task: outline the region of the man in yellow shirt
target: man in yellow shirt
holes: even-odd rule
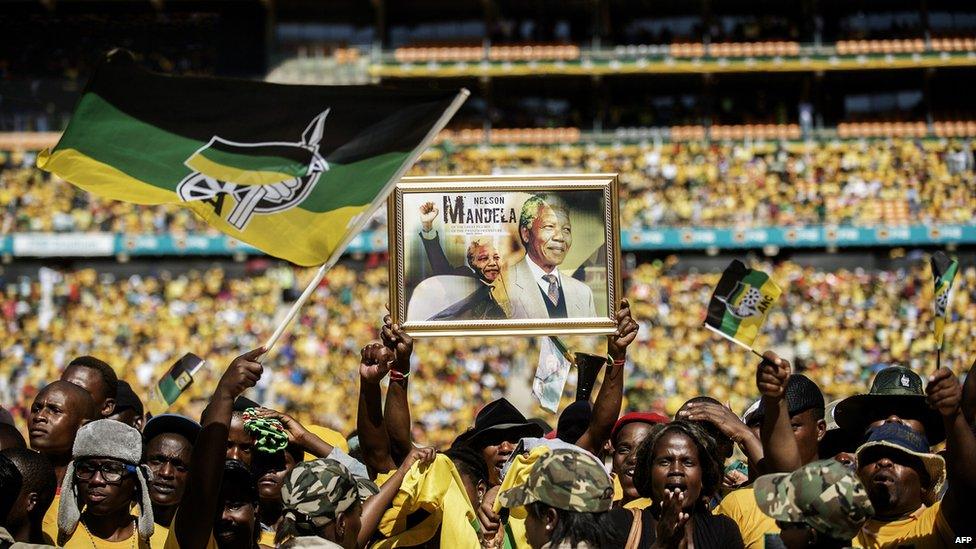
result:
[[[790,472],[817,459],[819,441],[826,431],[824,398],[818,386],[811,380],[800,374],[790,375],[791,364],[771,352],[767,352],[758,368],[757,377],[757,387],[762,395],[760,405],[755,414],[761,418],[761,437],[764,457],[759,465],[763,473]],[[734,520],[739,527],[743,543],[747,549],[761,549],[766,546],[766,537],[780,533],[775,520],[764,514],[756,503],[754,489],[750,487],[734,491],[724,498],[713,513],[727,515]]]
[[[147,422],[143,431],[143,437],[145,442],[144,463],[152,473],[152,479],[148,485],[156,531],[151,539],[154,549],[161,549],[173,522],[184,493],[190,474],[190,463],[193,447],[200,430],[198,423],[186,417],[175,414],[160,414]]]
[[[930,453],[927,438],[901,422],[884,424],[872,430],[868,441],[857,450],[858,474],[867,491],[875,510],[875,517],[864,525],[854,543],[866,548],[913,546],[917,549],[938,548],[956,545],[957,536],[972,539],[975,530],[973,510],[976,506],[976,438],[961,412],[962,386],[950,370],[941,367],[931,378],[925,390],[928,404],[941,415],[946,436],[946,458]],[[942,500],[938,500],[942,486],[948,480],[948,486]]]

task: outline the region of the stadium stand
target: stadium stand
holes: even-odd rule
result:
[[[844,225],[863,226],[903,226],[912,223],[972,224],[976,203],[974,161],[969,141],[895,139],[867,141],[805,142],[746,142],[742,139],[772,139],[780,135],[795,136],[796,126],[717,127],[712,128],[712,136],[730,140],[707,145],[695,141],[696,128],[671,129],[672,143],[633,145],[627,147],[561,146],[438,147],[428,151],[411,171],[411,175],[511,173],[528,169],[538,172],[616,172],[621,174],[621,227],[633,230],[661,227],[747,227]],[[33,154],[8,152],[0,178],[0,235],[21,232],[58,232],[101,231],[138,234],[162,234],[215,233],[186,210],[101,200],[32,167]],[[491,142],[546,144],[579,137],[579,131],[568,128],[522,130],[492,130]],[[444,136],[462,142],[484,138],[478,130],[465,130]],[[844,127],[845,137],[863,137],[850,127]],[[955,124],[940,126],[946,134]],[[902,126],[882,124],[880,130]],[[905,124],[906,131],[918,126]]]

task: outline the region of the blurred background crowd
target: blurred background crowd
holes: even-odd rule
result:
[[[0,301],[0,365],[0,398],[22,417],[38,389],[58,377],[60,368],[75,355],[91,354],[106,359],[142,394],[185,352],[195,352],[210,363],[176,407],[191,416],[203,408],[202,396],[240,349],[255,348],[271,330],[297,285],[312,274],[281,265],[264,265],[243,277],[231,277],[219,268],[175,274],[119,276],[88,269],[62,271],[46,291],[39,282],[7,280]],[[903,269],[872,271],[857,269],[822,270],[792,262],[758,263],[785,290],[758,344],[793,360],[795,369],[813,378],[830,399],[863,391],[874,372],[890,364],[905,364],[922,373],[934,369],[935,354],[932,333],[932,280],[925,257],[903,258]],[[705,308],[719,273],[687,271],[676,256],[636,265],[624,284],[641,332],[629,352],[625,409],[655,409],[672,415],[685,400],[700,394],[712,395],[741,413],[753,399],[755,356],[701,328]],[[317,425],[327,425],[347,434],[354,428],[359,350],[365,340],[377,337],[388,299],[387,268],[350,263],[334,267],[305,308],[288,337],[279,344],[258,389],[258,399]],[[539,352],[532,338],[437,338],[417,340],[410,396],[419,439],[442,446],[467,427],[482,404],[506,394],[509,384],[530,384]],[[957,277],[952,317],[946,331],[945,364],[964,372],[976,331],[976,268],[970,265]],[[571,348],[597,351],[601,343],[590,338],[567,338]],[[564,399],[569,402],[576,383],[571,379]],[[554,422],[548,413],[536,408],[533,412]]]
[[[782,226],[793,227],[828,225],[885,226],[940,223],[963,224],[971,221],[976,207],[974,160],[971,141],[892,139],[888,140],[791,143],[677,143],[634,145],[623,147],[572,146],[554,147],[453,147],[448,144],[428,150],[409,174],[414,175],[457,175],[567,172],[620,173],[621,228],[635,230],[664,227],[709,227],[740,228]],[[33,153],[0,153],[5,165],[0,174],[0,233],[101,231],[154,234],[217,233],[185,209],[137,205],[98,198],[33,167]]]

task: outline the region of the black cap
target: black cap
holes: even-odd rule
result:
[[[195,444],[197,438],[201,429],[200,424],[190,418],[177,414],[163,414],[153,417],[146,423],[143,429],[143,433],[144,441],[147,443],[157,436],[166,433],[172,433],[179,434],[188,439],[191,444]]]
[[[236,460],[225,460],[221,491],[233,487],[243,491],[248,496],[251,501],[255,501],[259,500],[256,480],[250,469],[240,461]]]
[[[820,389],[812,380],[801,374],[791,374],[788,380],[785,393],[788,411],[791,417],[807,410],[814,409],[825,410],[825,399]],[[750,415],[750,419],[761,420],[764,416],[764,405],[761,400],[759,406],[755,412]]]
[[[233,407],[233,411],[238,412],[242,412],[250,408],[257,408],[261,406],[261,405],[254,401],[248,398],[243,396],[239,396],[234,402]]]
[[[128,409],[132,409],[140,416],[144,415],[144,409],[143,404],[128,382],[121,380],[117,380],[117,390],[115,400],[115,414]]]

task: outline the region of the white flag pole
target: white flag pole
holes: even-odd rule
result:
[[[298,299],[265,343],[264,348],[269,351],[284,333],[292,321],[310,297],[326,274],[337,262],[351,241],[357,236],[376,210],[384,203],[396,184],[404,174],[418,159],[420,155],[424,152],[469,96],[470,92],[466,89],[462,88],[419,145],[413,151],[408,159],[392,177],[366,210],[356,218],[352,226],[328,260],[321,266]]]

